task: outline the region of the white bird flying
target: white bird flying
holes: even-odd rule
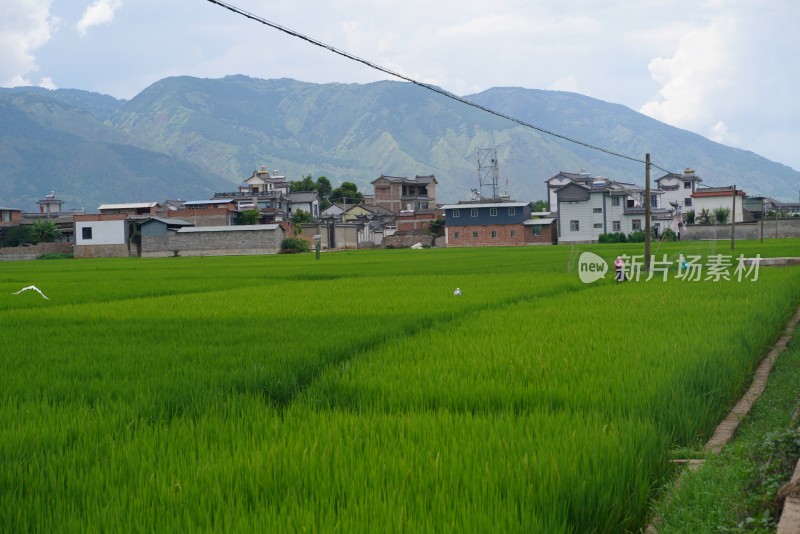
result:
[[[50,299],[38,288],[34,285],[32,285],[23,288],[16,292],[12,294],[17,295],[27,290],[33,290],[37,292],[44,298],[48,300]]]
[[[460,288],[456,288],[456,290],[454,292],[454,296],[461,296],[462,292],[461,292]]]

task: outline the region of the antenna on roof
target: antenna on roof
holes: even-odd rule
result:
[[[483,198],[483,187],[491,187],[492,193],[490,198],[495,199],[499,198],[499,187],[498,183],[499,175],[497,156],[497,152],[495,148],[483,149],[476,149],[478,164],[478,170],[479,192]]]

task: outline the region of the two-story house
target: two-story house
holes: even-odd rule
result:
[[[596,179],[589,184],[571,182],[556,190],[557,206],[558,238],[560,242],[597,242],[601,234],[622,232],[626,234],[645,229],[645,220],[644,191],[637,186],[603,179]],[[659,207],[658,195],[651,195],[651,225],[660,233],[674,225],[674,209]]]
[[[240,185],[237,192],[219,192],[214,194],[214,199],[233,199],[236,203],[236,209],[240,212],[254,210],[259,210],[259,223],[266,224],[287,221],[289,210],[287,196],[289,189],[289,185],[284,176],[278,175],[276,171],[271,175],[265,166],[255,172]]]
[[[395,177],[382,175],[377,179],[371,182],[374,188],[374,204],[399,215],[400,211],[419,211],[436,210],[436,189],[437,181],[434,175],[424,176],[417,175],[414,179],[403,177]]]
[[[456,204],[446,205],[441,207],[445,214],[445,226],[446,246],[451,247],[480,246],[519,246],[540,242],[549,242],[542,235],[542,228],[551,228],[552,219],[539,224],[525,225],[531,218],[532,209],[530,202],[498,201],[490,200],[488,201],[467,201]]]
[[[585,185],[590,185],[593,180],[590,174],[585,172],[577,173],[570,173],[562,171],[545,181],[548,193],[548,205],[550,213],[558,211],[558,205],[556,191],[561,188],[570,183],[577,183]]]
[[[318,192],[314,191],[299,191],[295,192],[289,192],[287,196],[289,218],[294,213],[301,210],[307,213],[311,214],[312,219],[317,220],[320,216],[320,205]]]
[[[689,209],[693,209],[693,202],[692,197],[702,180],[692,169],[686,168],[682,174],[669,173],[655,180],[657,190],[662,192],[662,207],[672,207],[680,213],[686,213]]]

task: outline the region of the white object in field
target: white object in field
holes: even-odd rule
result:
[[[461,292],[460,288],[456,288],[456,290],[454,292],[454,296],[461,296],[462,292]]]
[[[34,285],[32,285],[23,288],[16,292],[12,294],[16,295],[19,294],[27,290],[34,290],[39,293],[42,297],[48,300],[50,299],[38,288]]]
[[[419,242],[416,244],[411,246],[410,248],[413,249],[422,249],[423,247],[421,243]]]

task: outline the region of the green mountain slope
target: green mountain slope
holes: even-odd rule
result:
[[[0,91],[0,204],[29,204],[53,188],[74,207],[92,207],[100,201],[135,201],[179,198],[204,199],[216,190],[230,190],[262,165],[296,180],[307,174],[328,176],[333,182],[354,181],[363,191],[371,192],[370,182],[381,175],[407,176],[435,174],[439,182],[438,201],[447,202],[467,198],[478,185],[476,148],[497,148],[502,191],[505,187],[518,200],[545,198],[544,180],[561,171],[585,171],[623,181],[643,183],[644,165],[600,152],[520,125],[408,83],[386,81],[367,84],[311,84],[288,79],[260,80],[237,75],[218,79],[174,77],[158,81],[127,102],[83,91],[22,88]],[[695,169],[707,185],[737,185],[749,193],[788,199],[795,198],[800,173],[749,152],[720,145],[691,132],[671,127],[622,106],[571,93],[513,88],[495,88],[466,97],[471,101],[551,131],[639,159],[651,152],[653,163],[676,173],[689,166]],[[664,173],[653,168],[652,179]]]
[[[192,166],[167,154],[136,147],[139,142],[118,129],[100,122],[89,112],[53,98],[48,94],[1,92],[0,98],[0,204],[32,211],[36,201],[52,190],[65,202],[64,209],[93,211],[102,202],[153,201],[189,196],[204,198],[216,191],[232,187],[224,179],[201,168]]]

